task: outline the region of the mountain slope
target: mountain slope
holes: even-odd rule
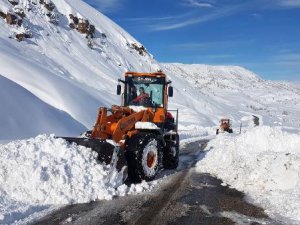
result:
[[[13,136],[16,136],[20,138],[24,138],[29,136],[34,136],[38,133],[43,132],[55,132],[61,135],[74,135],[85,130],[86,128],[64,112],[54,108],[45,103],[23,88],[0,75],[0,106],[0,115],[6,115],[1,117],[0,118],[0,131],[2,139],[9,139]]]
[[[179,115],[180,129],[217,126],[221,117],[228,117],[232,119],[236,128],[242,122],[247,126],[247,119],[256,114],[265,124],[282,125],[289,127],[300,127],[299,116],[300,89],[288,83],[265,81],[253,73],[243,68],[234,66],[220,66],[169,64],[159,65],[141,44],[120,27],[103,15],[80,0],[19,0],[17,5],[11,4],[12,0],[5,0],[0,2],[0,14],[13,15],[23,21],[21,25],[15,24],[9,24],[10,20],[0,17],[0,74],[24,88],[45,103],[59,110],[63,111],[87,128],[92,128],[99,107],[120,104],[120,98],[115,93],[116,81],[126,71],[154,72],[161,68],[172,81],[175,89],[174,98],[170,98],[170,108],[177,108],[181,111]],[[50,120],[44,120],[44,127],[50,126],[48,131],[56,133],[60,130],[50,129],[52,125]],[[14,139],[21,138],[16,132],[8,138]],[[37,130],[35,134],[48,132],[44,129]],[[8,116],[7,112],[1,115],[4,119]],[[4,134],[0,132],[0,139],[4,139]],[[33,118],[31,127],[35,125]],[[33,136],[29,132],[26,137]]]
[[[220,118],[225,117],[231,118],[237,127],[243,121],[245,116],[254,115],[260,117],[262,122],[268,125],[281,125],[289,127],[300,127],[300,121],[298,117],[300,110],[300,90],[296,85],[286,82],[276,82],[263,80],[255,74],[245,68],[233,66],[188,65],[175,63],[161,65],[163,70],[171,76],[177,91],[176,101],[172,105],[187,110],[182,110],[181,114],[186,118],[190,118],[189,122],[194,121],[202,126],[208,126],[217,125]],[[188,114],[192,112],[192,116]]]
[[[26,15],[22,21],[22,26],[8,24],[7,20],[0,18],[0,74],[20,85],[46,103],[65,112],[87,127],[91,127],[95,120],[98,107],[102,105],[107,106],[120,103],[115,93],[116,82],[126,70],[146,71],[150,70],[155,71],[158,67],[152,56],[133,38],[129,34],[103,15],[80,0],[53,0],[55,8],[51,13],[39,1],[20,0],[18,5],[14,6],[6,0],[0,2],[0,11],[9,14],[15,15],[16,7],[21,8]],[[88,38],[78,30],[69,28],[71,21],[69,13],[80,19],[87,20],[95,26],[94,38]],[[32,36],[20,42],[15,40],[15,36],[21,33],[27,33]],[[48,17],[48,12],[56,15],[57,23],[52,23]]]

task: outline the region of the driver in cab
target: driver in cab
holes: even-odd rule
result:
[[[140,87],[139,90],[139,94],[140,92],[139,96],[136,97],[133,101],[133,103],[140,105],[143,105],[149,98],[149,94],[145,92],[144,87]]]

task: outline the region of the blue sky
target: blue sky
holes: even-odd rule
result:
[[[238,65],[243,66],[257,73],[265,79],[300,81],[300,0],[153,0],[149,1],[133,0],[84,0],[112,19],[142,43],[155,57],[159,62],[171,62],[232,65]]]

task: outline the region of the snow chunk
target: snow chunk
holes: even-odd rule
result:
[[[133,194],[133,195],[141,193],[146,192],[152,191],[155,187],[157,187],[161,180],[156,180],[149,182],[147,182],[143,180],[141,183],[137,184],[132,184],[129,186],[128,186],[124,184],[118,187],[118,195],[120,196],[124,196],[127,194]]]
[[[219,136],[214,140],[210,142],[206,149],[208,151],[204,159],[197,163],[197,171],[210,173],[222,179],[226,183],[237,189],[246,193],[255,201],[263,206],[272,215],[280,214],[281,216],[288,217],[296,221],[299,225],[300,219],[300,148],[300,134],[291,134],[284,132],[278,128],[273,128],[264,126],[250,129],[249,131],[239,136]]]
[[[135,112],[140,112],[144,110],[146,110],[148,109],[143,106],[132,106],[134,105],[128,107],[133,110]]]
[[[136,122],[135,127],[135,129],[141,129],[156,130],[160,128],[158,127],[157,126],[157,125],[151,122]]]

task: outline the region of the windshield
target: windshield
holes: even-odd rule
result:
[[[138,77],[127,77],[126,82],[126,86],[124,95],[125,105],[126,106],[132,105],[148,107],[163,107],[164,97],[164,85],[165,79],[160,77],[142,77],[136,76]]]

